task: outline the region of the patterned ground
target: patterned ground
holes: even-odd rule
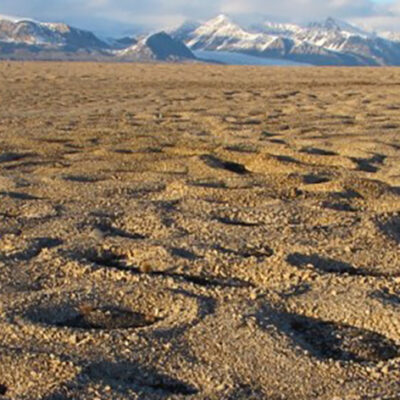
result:
[[[319,399],[400,399],[400,69],[316,69],[197,66],[28,63],[4,63],[0,64],[0,396],[6,399],[255,399],[286,400]]]

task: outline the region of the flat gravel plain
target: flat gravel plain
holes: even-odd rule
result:
[[[188,399],[345,400],[397,400],[400,395],[400,69],[229,67],[204,65],[170,65],[71,63],[1,63],[0,68],[0,398],[11,400]]]

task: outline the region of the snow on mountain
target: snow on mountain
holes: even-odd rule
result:
[[[305,42],[334,51],[341,51],[343,46],[346,41],[351,35],[350,33],[344,31],[328,29],[324,29],[319,26],[314,26],[300,31],[295,34],[296,39],[302,42]]]
[[[191,59],[196,58],[189,48],[183,43],[178,40],[172,38],[165,32],[150,35],[139,40],[129,37],[104,41],[100,39],[91,32],[75,28],[63,23],[44,23],[28,19],[0,17],[0,58],[31,59],[62,59],[114,60],[118,61],[125,60],[139,61],[156,60],[171,61]]]
[[[189,21],[177,28],[140,38],[129,38],[102,40],[90,31],[78,29],[62,23],[45,23],[23,18],[0,15],[0,58],[35,59],[86,59],[127,61],[148,60],[178,61],[196,59],[192,51],[234,53],[265,58],[319,65],[400,65],[400,33],[385,32],[377,34],[369,32],[343,21],[327,17],[326,21],[311,23],[305,26],[288,23],[280,23],[268,21],[246,28],[240,25],[225,15],[220,15],[204,23]]]
[[[400,42],[400,32],[397,32],[386,31],[382,32],[379,32],[378,36],[391,41],[396,42]]]
[[[263,33],[253,33],[246,31],[226,16],[220,15],[200,26],[192,32],[188,32],[186,44],[192,49],[195,50],[222,51],[238,51],[242,50],[253,51],[263,51],[274,39],[274,37]]]
[[[393,36],[379,37],[343,21],[329,18],[322,22],[312,23],[306,26],[287,23],[277,23],[267,21],[260,25],[253,26],[252,29],[246,29],[235,23],[228,17],[223,14],[191,29],[187,26],[182,30],[176,30],[188,46],[195,51],[229,51],[269,58],[271,57],[320,65],[400,65],[400,41],[394,41]]]
[[[134,45],[138,42],[137,39],[132,37],[128,36],[116,39],[110,38],[106,39],[106,41],[110,46],[113,49],[117,50],[121,50],[126,49]]]
[[[284,35],[288,36],[300,32],[303,28],[299,25],[288,23],[280,23],[268,21],[265,21],[261,24],[253,25],[252,28],[254,29],[270,35],[277,35],[279,36]]]
[[[115,53],[119,58],[127,61],[131,60],[132,61],[140,60],[147,61],[155,60],[164,61],[176,61],[193,60],[197,58],[195,56],[192,52],[185,44],[173,38],[165,32],[160,32],[142,38],[135,44],[125,49],[118,51]]]
[[[367,37],[371,36],[370,33],[360,28],[339,19],[335,19],[329,16],[325,21],[321,22],[315,22],[309,24],[309,28],[314,29],[319,29],[325,31],[336,31],[353,35],[357,35]]]
[[[279,58],[302,62],[308,62],[309,60],[303,60],[302,53],[298,50],[302,48],[312,55],[313,62],[319,56],[324,58],[324,62],[329,56],[329,50],[321,47],[311,41],[307,43],[296,36],[309,31],[296,25],[289,25],[266,23],[265,27],[271,33],[260,32],[248,31],[232,21],[228,16],[221,15],[201,25],[193,31],[188,33],[185,40],[186,44],[193,50],[210,51],[227,51],[244,53],[269,58]],[[328,64],[334,64],[338,63],[336,55],[332,55],[332,61]]]
[[[71,27],[65,24],[59,23],[43,23],[27,19],[10,19],[4,18],[0,20],[0,41],[10,43],[39,46],[49,49],[59,49],[63,48],[68,50],[72,50],[81,48],[86,49],[105,49],[109,46],[97,37],[91,32]]]

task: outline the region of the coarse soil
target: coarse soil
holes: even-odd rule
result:
[[[81,63],[1,63],[0,68],[0,400],[63,400],[136,399],[397,400],[400,394],[400,68],[288,68]]]

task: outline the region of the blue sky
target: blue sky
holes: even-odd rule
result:
[[[274,20],[283,20],[295,22],[307,22],[311,20],[319,20],[329,16],[340,18],[374,30],[391,30],[400,31],[400,0],[247,0],[93,0],[0,0],[0,14],[12,15],[32,18],[45,21],[59,21],[90,29],[104,35],[119,35],[142,30],[158,29],[176,25],[187,19],[206,19],[221,13],[226,13],[237,19],[248,19],[264,16]]]

